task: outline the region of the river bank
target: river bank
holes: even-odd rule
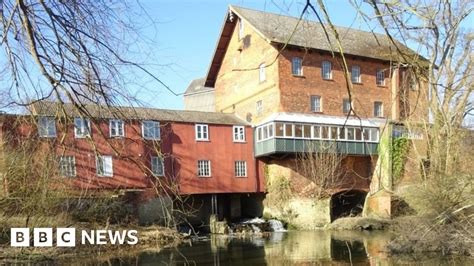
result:
[[[158,253],[161,249],[175,247],[182,243],[184,237],[175,230],[169,228],[158,226],[149,226],[145,227],[133,225],[126,226],[122,225],[107,225],[79,223],[68,227],[75,228],[77,232],[84,230],[89,231],[95,228],[100,229],[116,231],[131,230],[137,230],[138,234],[138,243],[133,245],[124,244],[122,245],[113,245],[109,243],[102,245],[83,245],[79,244],[80,240],[76,238],[76,246],[71,248],[61,247],[11,247],[9,236],[2,235],[0,239],[0,263],[19,262],[39,262],[67,260],[69,258],[75,258],[80,257],[84,258],[97,257],[110,258],[119,257],[125,254],[131,255],[140,253],[146,250],[152,250]]]

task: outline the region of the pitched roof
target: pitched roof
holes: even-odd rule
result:
[[[249,125],[247,122],[239,118],[233,114],[226,113],[208,112],[192,111],[172,110],[151,108],[137,107],[132,107],[112,106],[108,107],[104,105],[86,104],[83,108],[88,112],[90,117],[105,119],[117,118],[128,119],[153,120],[174,122],[195,123],[217,124],[228,125]],[[31,104],[30,109],[33,115],[44,116],[61,116],[62,113],[59,102],[43,101],[42,101]],[[79,111],[71,104],[65,104],[63,105],[65,113],[69,116],[74,117],[80,116]]]
[[[298,18],[271,13],[230,5],[229,12],[235,14],[246,22],[251,26],[266,40],[270,43],[277,44],[283,44],[325,51],[338,51],[337,48],[334,35],[327,25],[326,26],[329,37],[331,41],[332,47],[328,41],[323,28],[323,24],[314,21],[306,20],[299,21]],[[404,62],[397,52],[397,50],[386,35],[349,28],[336,26],[341,42],[345,54],[387,61]],[[206,86],[213,86],[220,66],[220,62],[223,58],[222,49],[227,47],[230,37],[232,31],[235,26],[236,20],[230,21],[229,15],[227,15],[206,80]],[[415,59],[422,58],[412,50],[402,44],[397,42],[397,47],[404,53]]]
[[[184,95],[184,96],[198,93],[202,93],[212,91],[215,89],[211,87],[204,87],[205,79],[204,77],[200,78],[192,80],[185,92]]]

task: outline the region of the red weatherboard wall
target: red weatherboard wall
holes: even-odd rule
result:
[[[253,148],[252,127],[246,127],[246,143],[233,142],[232,131],[232,126],[224,125],[209,125],[209,141],[195,141],[195,133],[194,124],[182,124],[175,123],[171,125],[174,134],[171,143],[171,152],[175,161],[175,172],[179,175],[180,193],[185,194],[228,193],[239,193],[264,192],[264,181],[262,176],[257,173],[255,159],[253,156]],[[211,160],[211,177],[197,177],[197,160]],[[234,164],[236,160],[243,160],[247,162],[247,177],[235,177]]]
[[[98,120],[99,128],[92,126],[92,132],[93,144],[87,139],[79,139],[74,137],[74,127],[72,123],[68,123],[66,127],[57,123],[57,138],[36,138],[36,128],[28,122],[23,122],[14,126],[14,118],[10,117],[8,123],[3,123],[2,130],[7,135],[14,136],[15,140],[20,142],[25,139],[34,140],[40,142],[44,145],[48,143],[54,146],[58,154],[75,156],[77,177],[60,179],[72,183],[76,188],[85,189],[134,189],[153,188],[155,178],[149,174],[147,168],[150,168],[150,158],[160,153],[164,155],[165,173],[168,178],[158,177],[161,181],[169,180],[173,185],[179,185],[181,194],[226,193],[240,193],[263,192],[263,179],[259,179],[255,169],[255,160],[253,156],[253,146],[252,131],[251,127],[246,127],[246,143],[233,143],[232,138],[232,125],[209,125],[210,141],[206,142],[199,142],[195,140],[195,134],[194,123],[170,123],[162,122],[162,128],[161,141],[151,141],[142,139],[141,121],[125,121],[125,138],[110,138],[108,120]],[[113,177],[101,177],[96,174],[96,151],[102,155],[112,155],[113,161]],[[197,163],[199,159],[211,160],[212,177],[205,178],[197,177]],[[234,160],[246,160],[248,177],[244,178],[236,178],[234,172]],[[14,144],[9,138],[9,143]]]

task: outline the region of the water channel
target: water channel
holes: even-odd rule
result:
[[[188,241],[175,248],[168,248],[160,250],[149,250],[128,256],[89,261],[90,265],[100,264],[105,265],[243,265],[247,266],[254,265],[474,265],[474,260],[466,258],[443,257],[441,254],[423,258],[415,258],[406,256],[388,257],[385,251],[385,246],[392,236],[386,232],[365,232],[343,231],[336,232],[320,231],[290,231],[272,233],[265,236],[241,238],[214,235],[199,241]],[[85,261],[79,259],[82,266]]]

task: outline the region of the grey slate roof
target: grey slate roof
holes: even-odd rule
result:
[[[290,45],[328,51],[338,51],[334,36],[328,25],[326,26],[332,45],[332,49],[325,35],[322,24],[314,21],[302,20],[297,28],[298,18],[259,11],[231,5],[230,10],[234,11],[237,15],[249,23],[270,42],[277,43],[288,43]],[[360,56],[377,59],[391,61],[403,61],[403,59],[398,57],[397,51],[387,36],[370,32],[344,27],[336,27],[340,37],[342,46],[345,54]],[[398,46],[402,51],[407,53],[412,56],[418,57],[416,53],[400,43]],[[291,35],[296,28],[294,35],[290,38]]]
[[[200,78],[192,80],[185,92],[184,94],[185,96],[188,95],[197,93],[206,92],[214,90],[214,88],[210,87],[206,87],[204,86],[205,80],[204,76],[203,78]]]
[[[130,107],[110,106],[89,104],[84,106],[90,117],[105,119],[116,118],[127,119],[152,120],[173,122],[194,123],[218,124],[227,125],[249,125],[247,122],[232,114],[225,113],[209,112],[192,111],[172,110],[140,107]],[[33,115],[46,116],[62,116],[62,112],[59,103],[48,101],[40,101],[30,105],[30,110]],[[65,104],[64,109],[66,114],[71,117],[81,116],[79,112],[72,104]]]

